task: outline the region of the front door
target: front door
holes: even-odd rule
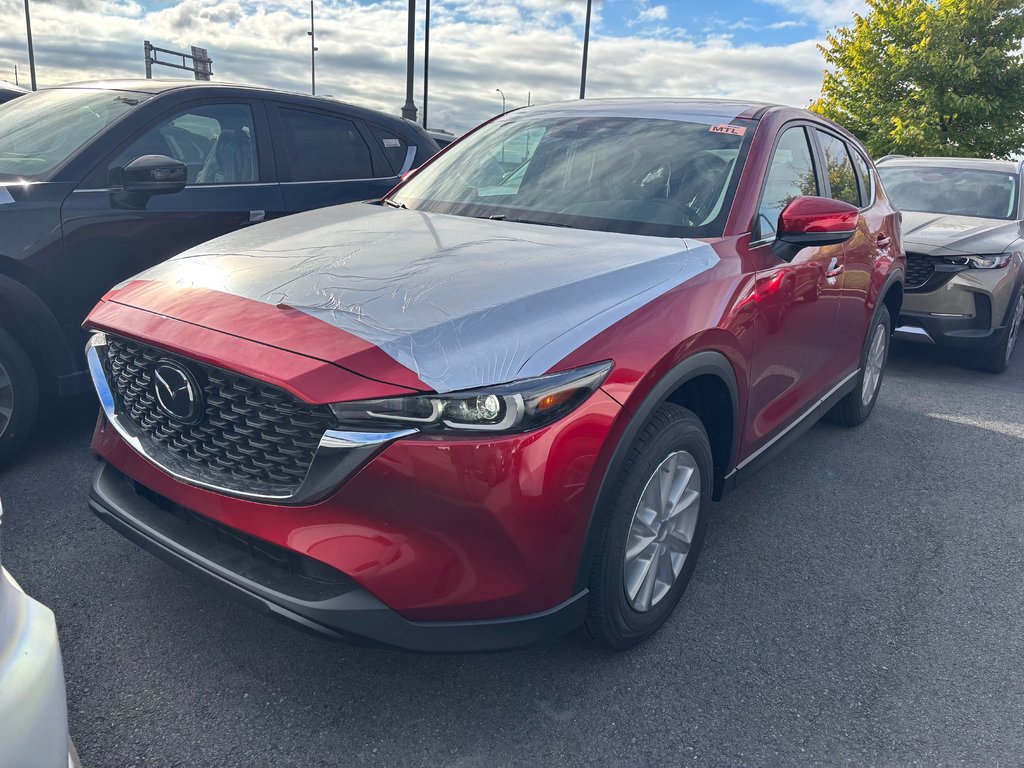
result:
[[[221,102],[201,102],[161,116],[109,156],[63,203],[61,216],[70,281],[74,281],[77,306],[68,307],[72,317],[82,320],[107,289],[149,267],[200,243],[285,212],[281,190],[275,179],[261,103],[234,100]],[[188,185],[179,193],[153,196],[141,202],[127,202],[117,188],[118,171],[137,157],[150,154],[165,155],[184,162],[188,168]]]
[[[777,142],[764,186],[750,252],[757,260],[755,301],[757,311],[750,373],[745,454],[758,450],[788,427],[832,387],[846,360],[836,353],[835,338],[841,295],[840,277],[843,269],[844,251],[842,245],[801,249],[797,252],[784,252],[773,248],[779,216],[787,204],[798,196],[824,194],[809,134],[803,125],[786,128]]]

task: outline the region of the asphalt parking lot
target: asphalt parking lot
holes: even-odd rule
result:
[[[0,475],[4,503],[3,562],[30,594],[55,609],[63,645],[71,731],[85,766],[177,766],[729,764],[983,765],[1018,763],[1024,753],[1024,353],[1002,377],[953,365],[936,351],[897,345],[871,421],[855,431],[820,424],[763,473],[714,508],[706,547],[690,588],[669,624],[647,645],[620,655],[598,652],[572,638],[514,654],[438,657],[348,647],[306,636],[226,600],[138,549],[93,517],[84,504],[93,463],[87,446],[95,409],[87,398],[51,409],[26,454]]]

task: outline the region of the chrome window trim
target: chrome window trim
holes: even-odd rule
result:
[[[401,169],[398,174],[399,177],[405,174],[411,169],[416,156],[417,147],[414,143],[408,146],[405,159]]]
[[[277,186],[279,182],[239,182],[237,183],[209,184],[196,184],[186,185],[185,189],[198,189],[231,188],[244,187],[248,188],[255,187],[266,187]],[[73,193],[86,192],[106,192],[111,193],[124,191],[121,187],[113,187],[111,188],[82,188],[73,190]]]
[[[107,381],[100,357],[100,349],[107,346],[106,333],[94,332],[86,344],[86,355],[89,371],[105,417],[118,434],[131,448],[156,467],[181,482],[225,495],[258,501],[297,505],[315,502],[334,490],[372,458],[381,449],[393,441],[416,434],[418,429],[408,428],[390,432],[352,432],[336,430],[325,430],[305,477],[292,494],[268,494],[227,489],[214,483],[185,475],[165,465],[148,452],[141,441],[118,416],[113,394]]]

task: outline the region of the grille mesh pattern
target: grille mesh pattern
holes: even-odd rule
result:
[[[943,261],[939,258],[913,253],[907,253],[907,274],[906,283],[908,287],[914,287],[922,285],[932,276],[935,264]]]
[[[177,359],[196,376],[204,392],[205,411],[199,423],[191,426],[170,418],[158,408],[153,387],[152,368],[160,361],[173,357],[158,349],[122,338],[108,335],[105,369],[115,399],[119,417],[132,423],[153,459],[191,478],[229,490],[274,495],[291,495],[304,479],[323,432],[332,426],[333,418],[329,407],[309,405],[281,389],[230,372],[190,360]]]

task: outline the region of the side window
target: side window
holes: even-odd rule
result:
[[[369,149],[355,123],[348,119],[296,109],[281,108],[280,112],[284,134],[285,148],[292,181],[311,181],[364,179],[374,177]]]
[[[371,130],[378,141],[395,175],[403,173],[410,168],[415,161],[417,148],[392,132],[372,125]],[[413,153],[410,158],[410,149]]]
[[[181,112],[149,129],[137,138],[110,163],[108,170],[121,168],[140,156],[151,154],[165,155],[185,163],[188,168],[188,184],[193,185],[251,183],[258,181],[258,164],[253,115],[249,104],[216,104],[193,107]]]
[[[823,152],[832,198],[849,203],[857,207],[861,207],[857,178],[845,142],[830,134],[818,131],[818,136]]]
[[[850,148],[850,154],[853,160],[860,188],[861,207],[867,207],[874,203],[874,199],[871,172],[870,167],[867,161],[860,151],[854,148]]]
[[[786,130],[780,137],[771,161],[758,211],[758,220],[755,226],[755,241],[770,239],[775,235],[780,215],[786,206],[797,197],[806,195],[815,196],[819,194],[812,154],[804,127],[794,127]]]

